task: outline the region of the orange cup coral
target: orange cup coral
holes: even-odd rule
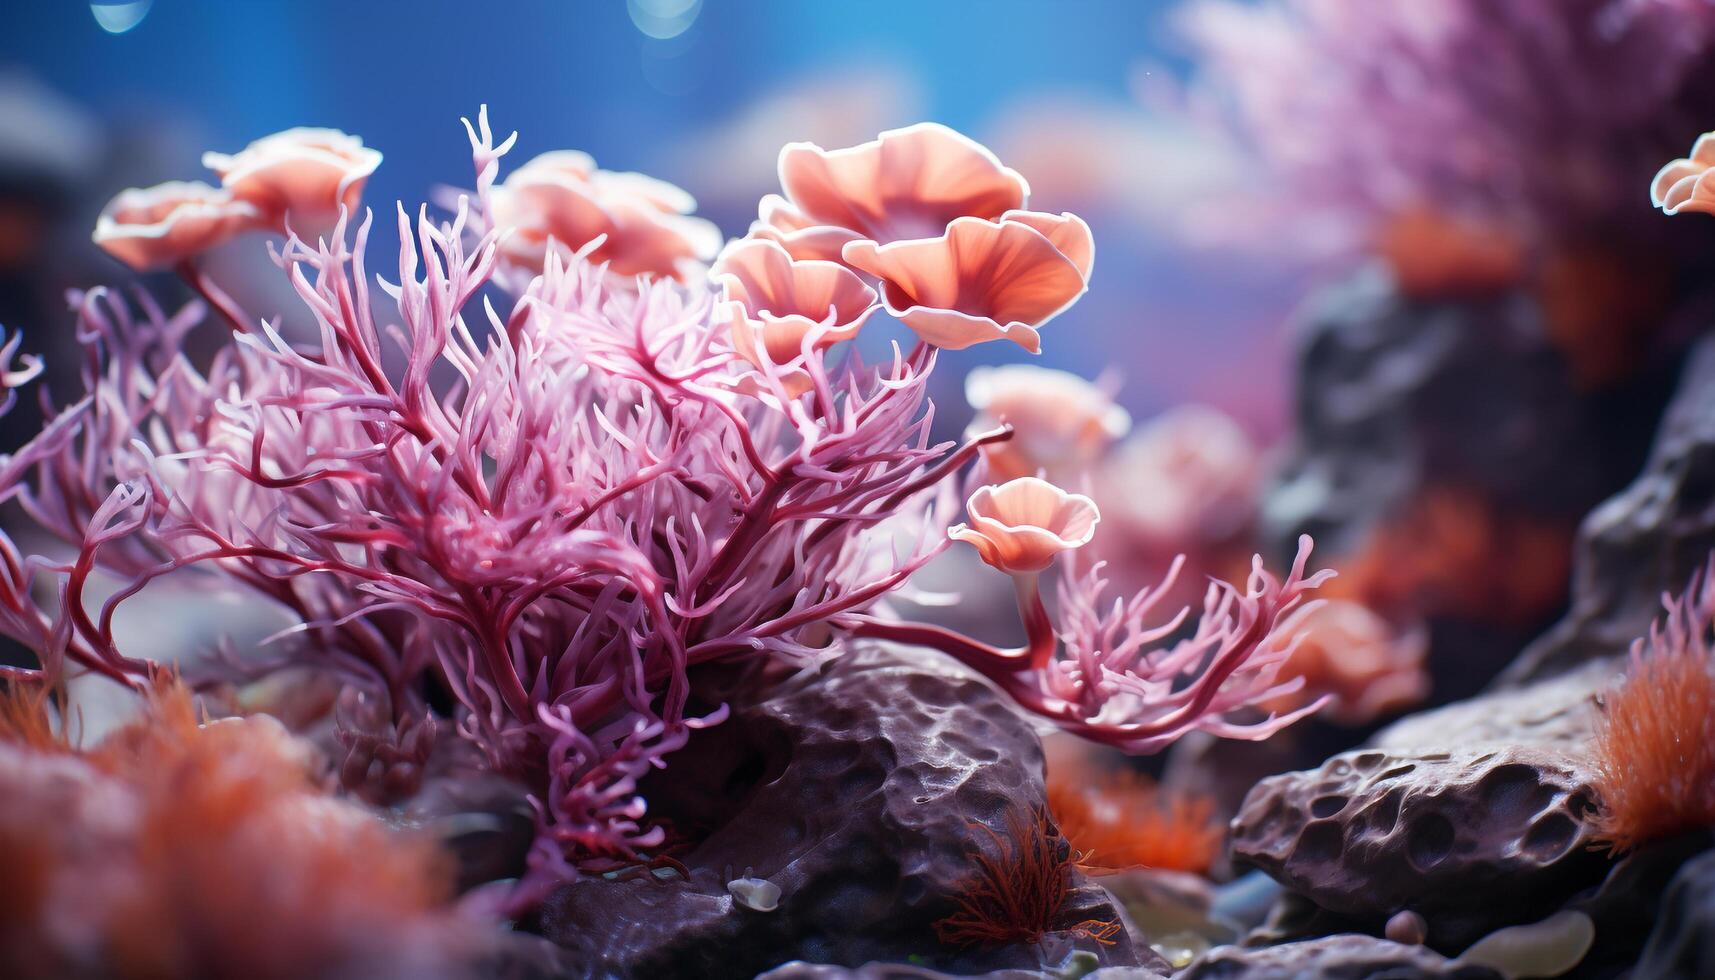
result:
[[[1009,217],[997,222],[968,216],[954,219],[938,237],[879,244],[870,240],[849,243],[841,253],[847,263],[882,280],[887,312],[900,319],[924,341],[947,349],[961,349],[992,340],[1011,340],[1032,353],[1040,352],[1040,327],[1075,302],[1086,291],[1093,251],[1089,230],[1080,219],[1068,214],[1056,235],[1068,241],[1065,251],[1033,224]]]
[[[501,243],[502,257],[512,266],[540,273],[551,242],[575,251],[603,239],[586,254],[590,262],[605,263],[619,277],[646,275],[684,280],[687,267],[712,258],[721,246],[721,232],[710,222],[690,215],[697,205],[691,195],[676,186],[642,174],[599,170],[588,154],[566,150],[541,154],[514,171],[490,193],[494,226],[509,233]]]
[[[811,350],[818,350],[855,337],[875,309],[875,292],[855,274],[837,263],[815,260],[794,260],[781,245],[769,240],[745,240],[733,243],[716,262],[712,275],[722,290],[725,316],[732,326],[734,347],[740,355],[758,367],[785,364]]]
[[[279,226],[288,226],[303,235],[331,229],[342,211],[355,215],[364,184],[382,162],[381,152],[364,146],[362,139],[334,129],[298,127],[258,139],[236,154],[204,153],[203,165],[219,175],[224,186],[238,199],[254,205]]]
[[[1004,480],[1044,474],[1058,480],[1082,475],[1115,439],[1124,436],[1132,424],[1129,414],[1115,403],[1102,388],[1071,373],[1024,364],[974,368],[966,377],[966,399],[977,412],[970,434],[990,430],[1003,423],[1013,426],[1012,439],[983,446],[983,456],[991,476]]]
[[[199,182],[174,181],[143,189],[128,189],[118,194],[100,214],[92,239],[102,249],[139,272],[172,265],[207,251],[244,232],[262,225],[264,213],[252,204],[235,198],[231,193]]]
[[[982,486],[968,499],[967,511],[971,523],[956,525],[947,532],[952,539],[972,544],[986,563],[1009,574],[1028,574],[1045,570],[1061,552],[1080,548],[1092,539],[1101,514],[1088,496],[1067,492],[1043,480],[1025,476],[998,486]]]
[[[1675,160],[1665,165],[1652,180],[1650,191],[1652,204],[1671,215],[1684,211],[1715,213],[1715,179],[1710,176],[1711,167],[1715,167],[1715,133],[1705,133],[1696,140],[1688,157]]]
[[[957,217],[997,218],[1024,205],[1029,189],[1024,177],[1003,165],[988,149],[944,125],[925,123],[881,133],[875,140],[852,147],[829,151],[810,143],[790,143],[781,150],[778,171],[785,196],[769,195],[760,203],[761,220],[753,232],[778,241],[797,257],[838,259],[845,244],[863,239],[881,243],[937,236]]]
[[[765,197],[748,237],[775,241],[796,259],[836,260],[880,279],[888,309],[927,343],[954,350],[994,339],[1010,339],[1036,354],[1040,348],[1039,328],[1085,292],[1093,263],[1095,247],[1088,226],[1074,215],[1026,211],[1029,185],[986,148],[944,126],[926,123],[882,133],[875,141],[830,152],[810,143],[790,143],[781,153],[779,169],[784,196]]]

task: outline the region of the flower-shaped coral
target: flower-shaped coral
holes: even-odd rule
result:
[[[949,349],[960,349],[991,340],[1009,339],[1033,353],[1040,352],[1039,328],[1078,299],[1086,288],[1095,249],[1088,227],[1077,216],[1011,212],[998,222],[967,216],[955,219],[939,237],[879,244],[872,241],[851,242],[841,252],[847,263],[882,280],[886,308],[926,342]]]
[[[776,239],[797,257],[839,259],[845,243],[861,240],[883,242],[939,236],[956,217],[967,216],[993,219],[1024,206],[1029,188],[1023,177],[1002,165],[989,150],[959,133],[938,124],[924,123],[883,133],[874,141],[830,152],[810,143],[790,143],[780,153],[779,172],[785,197],[771,195],[763,199],[754,235]]]
[[[686,264],[709,260],[720,247],[722,237],[713,223],[689,215],[696,203],[690,195],[674,185],[640,174],[598,170],[590,156],[577,151],[552,151],[530,160],[491,191],[492,217],[497,228],[510,232],[501,245],[507,263],[534,273],[541,271],[550,241],[574,251],[602,237],[603,241],[586,254],[589,261],[607,263],[612,272],[621,277],[648,275],[683,279]]]
[[[795,258],[839,260],[881,280],[888,309],[928,343],[953,350],[994,339],[1010,339],[1034,353],[1041,348],[1037,328],[1075,301],[1086,289],[1095,251],[1088,227],[1077,217],[1025,211],[1029,185],[984,147],[943,126],[927,123],[887,132],[869,143],[829,152],[809,143],[790,144],[782,151],[779,170],[785,195],[765,198],[749,237],[776,240]]]
[[[1256,447],[1244,430],[1228,416],[1210,408],[1194,405],[1175,408],[1156,417],[1119,448],[1102,482],[1113,516],[1129,533],[1169,551],[1196,551],[1196,542],[1226,539],[1251,518],[1260,466]]]
[[[758,367],[785,364],[811,350],[819,350],[855,337],[876,307],[875,292],[855,274],[837,263],[817,260],[794,260],[782,246],[770,240],[745,240],[734,243],[717,260],[713,278],[721,286],[724,316],[732,325],[734,347],[740,355]]]
[[[1711,168],[1715,166],[1715,133],[1705,133],[1697,139],[1688,158],[1677,159],[1664,166],[1653,179],[1650,190],[1652,203],[1668,214],[1675,214],[1681,211],[1715,213],[1715,178],[1709,177]]]
[[[1132,423],[1129,414],[1115,403],[1101,387],[1067,372],[1024,364],[973,368],[966,380],[966,399],[978,413],[971,430],[984,431],[1004,422],[1014,428],[1012,439],[984,446],[984,458],[991,476],[1003,480],[1046,473],[1052,479],[1078,476],[1095,461],[1114,439],[1124,436]]]
[[[355,214],[364,184],[383,159],[380,152],[364,146],[361,139],[335,129],[299,127],[261,138],[236,154],[204,153],[203,165],[216,172],[232,195],[257,207],[277,225],[307,234],[332,228],[342,209]]]
[[[264,217],[254,205],[234,198],[230,193],[199,182],[168,182],[154,187],[125,190],[115,197],[100,214],[92,239],[97,245],[134,269],[141,271],[171,265],[206,251],[251,228],[257,227]]]
[[[1061,552],[1077,549],[1090,542],[1101,516],[1093,500],[1083,495],[1068,492],[1036,477],[1022,477],[998,486],[982,486],[968,499],[967,510],[971,523],[956,525],[948,531],[950,538],[972,544],[986,563],[1009,574],[1032,573],[1046,569]]]

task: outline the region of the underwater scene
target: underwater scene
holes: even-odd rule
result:
[[[7,980],[554,980],[560,978],[1279,980],[1715,979],[1715,0],[368,0],[17,0],[0,11],[0,978]]]

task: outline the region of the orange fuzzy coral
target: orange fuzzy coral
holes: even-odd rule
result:
[[[14,683],[0,687],[0,741],[9,742],[37,751],[69,751],[71,746],[63,730],[55,727],[48,706],[51,692],[40,684]]]
[[[313,752],[266,716],[200,723],[190,695],[169,678],[148,697],[143,716],[86,753],[41,751],[8,709],[0,762],[0,798],[18,802],[0,815],[0,891],[9,928],[0,930],[0,974],[11,976],[106,976],[129,977],[206,976],[436,975],[455,959],[447,954],[461,933],[443,904],[449,895],[448,869],[430,841],[396,834],[364,809],[325,795]]]
[[[1049,766],[1047,788],[1049,807],[1060,830],[1076,854],[1079,867],[1098,874],[1140,867],[1201,873],[1206,872],[1219,852],[1223,836],[1223,826],[1213,818],[1213,804],[1205,798],[1163,793],[1149,777],[1128,768],[1099,773],[1085,765],[1061,763]]]
[[[1650,840],[1715,824],[1715,684],[1709,642],[1711,621],[1715,616],[1715,590],[1708,573],[1694,580],[1681,598],[1667,601],[1667,613],[1634,648],[1626,681],[1604,696],[1593,749],[1601,807],[1598,819],[1598,839],[1609,851],[1622,852]]]
[[[1009,811],[1005,836],[978,822],[968,826],[989,836],[992,849],[978,843],[969,854],[978,874],[969,892],[957,899],[958,911],[933,924],[940,941],[960,945],[1001,945],[1018,942],[1036,943],[1055,930],[1069,896],[1069,877],[1074,864],[1074,854],[1042,808],[1030,813]],[[1119,922],[1088,919],[1062,930],[1109,946],[1122,927]]]

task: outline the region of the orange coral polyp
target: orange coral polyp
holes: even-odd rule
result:
[[[1613,853],[1627,852],[1644,842],[1715,824],[1715,684],[1707,665],[1683,655],[1650,658],[1635,667],[1624,684],[1606,698],[1596,746],[1602,809],[1597,822],[1599,842]]]
[[[1149,777],[1130,769],[1098,773],[1083,765],[1050,766],[1047,786],[1049,806],[1055,820],[1076,855],[1077,866],[1092,873],[1108,873],[1137,868],[1205,873],[1214,862],[1223,841],[1223,827],[1214,817],[1213,803],[1205,798],[1164,793]]]
[[[1712,669],[1709,635],[1715,615],[1715,588],[1708,579],[1712,566],[1679,599],[1667,601],[1667,613],[1634,648],[1626,680],[1603,697],[1593,750],[1601,808],[1597,819],[1598,841],[1613,853],[1628,851],[1644,842],[1715,825],[1715,674]]]

